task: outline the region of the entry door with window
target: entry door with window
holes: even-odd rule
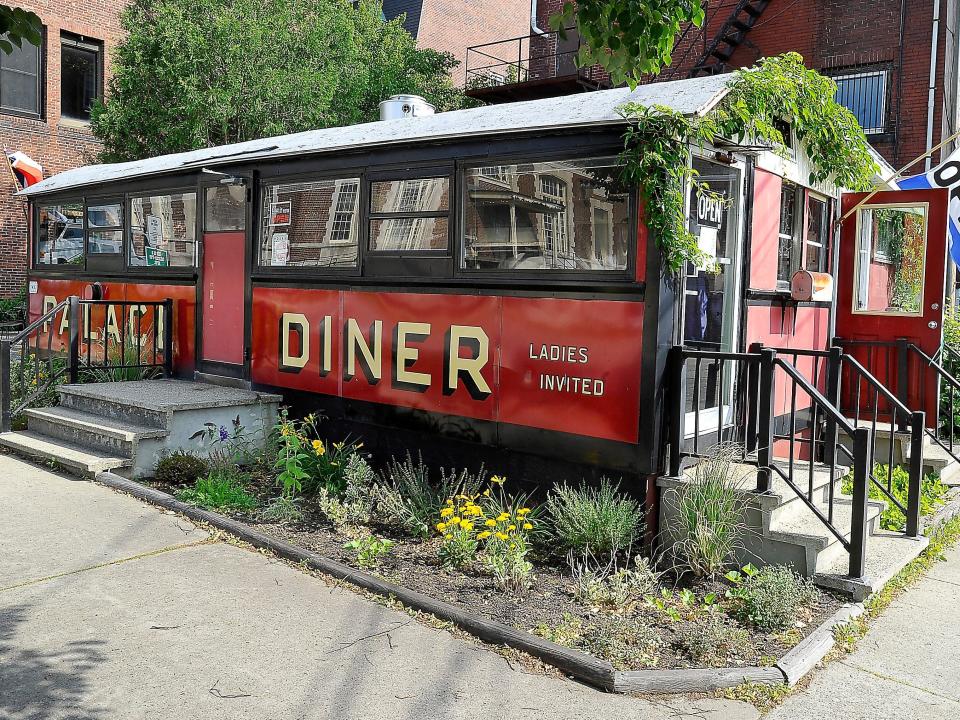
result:
[[[939,351],[941,344],[947,251],[947,190],[936,189],[876,193],[867,200],[865,194],[848,194],[843,197],[844,214],[866,199],[842,224],[838,270],[836,335],[847,343],[847,347],[878,379],[895,392],[903,369],[899,367],[893,345],[899,339],[904,339],[932,357]],[[928,419],[936,417],[936,383],[922,381],[919,364],[913,361],[906,370],[907,403],[911,408],[926,410]]]
[[[699,267],[689,263],[685,269],[683,307],[683,344],[691,349],[730,352],[736,350],[739,342],[738,304],[740,279],[739,221],[739,172],[734,168],[695,158],[693,165],[707,191],[691,190],[690,228],[706,258]],[[731,404],[734,379],[729,372],[722,373],[720,364],[705,360],[698,364],[691,363],[687,377],[687,414],[697,413],[696,423],[691,416],[685,427],[692,429],[696,424],[701,432],[713,430],[732,421],[733,411]]]
[[[244,184],[210,186],[204,189],[203,237],[202,254],[200,311],[200,367],[202,371],[236,377],[243,377],[245,357],[246,267],[246,246],[247,189]]]

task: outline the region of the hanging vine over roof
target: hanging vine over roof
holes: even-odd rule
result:
[[[698,183],[696,171],[689,166],[688,157],[690,145],[704,146],[719,138],[735,138],[747,142],[768,143],[775,152],[785,152],[784,139],[776,121],[787,120],[812,163],[811,183],[828,181],[850,190],[868,190],[878,169],[866,138],[853,113],[835,101],[836,85],[831,79],[805,67],[801,56],[793,52],[761,60],[755,67],[733,73],[727,96],[706,117],[686,116],[661,106],[650,108],[634,103],[622,107],[623,114],[633,122],[624,137],[625,149],[622,156],[626,180],[639,185],[647,224],[657,240],[668,268],[676,274],[689,262],[702,265],[706,260],[688,226],[685,210],[685,190],[690,182],[707,194],[709,190]]]

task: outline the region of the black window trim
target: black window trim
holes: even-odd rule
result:
[[[465,247],[466,204],[464,194],[466,190],[465,171],[482,167],[579,159],[617,158],[622,150],[612,148],[608,151],[601,147],[591,149],[587,155],[583,151],[555,152],[525,152],[487,156],[481,159],[472,159],[458,163],[457,176],[457,229],[455,236],[457,245],[454,256],[454,278],[460,280],[478,280],[482,278],[500,282],[512,280],[531,281],[548,284],[552,281],[564,281],[579,280],[608,283],[636,283],[637,246],[639,239],[639,218],[637,188],[630,188],[628,192],[628,213],[627,262],[624,270],[589,271],[573,269],[510,271],[475,269],[463,267],[463,255]],[[656,251],[651,238],[647,238],[651,250]]]
[[[365,247],[365,255],[376,263],[378,259],[397,258],[408,258],[435,259],[445,261],[454,256],[455,235],[454,226],[456,179],[456,169],[453,163],[398,169],[381,169],[368,173],[365,180],[366,190],[365,204],[361,209],[366,234]],[[407,180],[430,179],[447,179],[448,185],[448,194],[447,209],[442,211],[375,213],[371,210],[373,184],[377,182],[399,182]],[[370,228],[373,220],[392,219],[410,219],[447,218],[447,245],[446,249],[426,250],[399,250],[393,249],[375,250],[370,247]],[[376,273],[378,277],[383,273]]]
[[[190,275],[197,277],[199,273],[201,231],[202,227],[200,215],[200,184],[196,183],[191,185],[154,188],[124,194],[124,256],[123,271],[134,275],[159,273],[165,277],[169,275]],[[195,237],[194,241],[195,247],[193,265],[189,266],[164,266],[130,265],[130,248],[132,237],[132,219],[133,215],[131,207],[132,201],[136,198],[191,193],[195,195]]]
[[[31,223],[33,230],[33,238],[31,256],[31,269],[36,271],[63,273],[71,275],[85,272],[87,264],[86,219],[86,202],[83,196],[68,196],[64,197],[52,197],[43,202],[37,202],[34,206],[35,210],[31,219]],[[38,241],[40,224],[40,207],[62,206],[68,204],[78,204],[82,207],[83,235],[83,251],[84,263],[75,265],[66,263],[58,264],[39,263],[39,254],[40,250]]]
[[[123,194],[114,193],[105,195],[93,195],[84,197],[84,239],[85,267],[87,271],[119,271],[124,269],[126,264],[126,232],[125,227],[127,212]],[[120,205],[121,221],[120,225],[97,227],[93,232],[110,232],[121,231],[121,252],[117,254],[102,253],[92,254],[90,250],[90,242],[91,228],[89,222],[89,210],[91,206],[110,205],[115,204]],[[91,268],[91,259],[95,260]]]
[[[253,215],[251,233],[253,248],[252,278],[279,278],[302,277],[306,278],[325,277],[362,277],[364,267],[367,232],[364,220],[364,208],[368,200],[367,184],[365,180],[365,170],[360,166],[350,166],[324,172],[302,172],[258,178],[253,189],[256,198],[253,203]],[[263,203],[266,189],[274,185],[302,182],[321,182],[327,180],[345,180],[348,179],[359,179],[359,191],[357,221],[358,261],[354,267],[292,266],[281,266],[263,265],[261,261],[261,249],[263,229],[262,218]]]
[[[34,113],[13,108],[6,108],[0,105],[0,115],[6,115],[41,121],[46,119],[46,72],[47,26],[43,24],[41,32],[41,40],[38,48],[37,83],[37,112]]]

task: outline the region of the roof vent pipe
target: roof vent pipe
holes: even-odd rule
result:
[[[428,116],[435,114],[436,108],[422,97],[415,95],[400,94],[383,101],[379,105],[381,120],[390,120]]]

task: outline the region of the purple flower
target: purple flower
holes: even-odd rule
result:
[[[219,431],[219,438],[221,442],[228,440],[229,435],[228,431],[224,426],[220,426]]]

